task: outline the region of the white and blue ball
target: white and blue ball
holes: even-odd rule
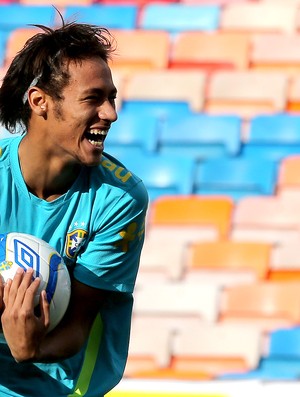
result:
[[[46,290],[48,301],[50,305],[50,324],[49,331],[56,327],[61,320],[65,313],[69,303],[71,290],[71,284],[68,270],[62,258],[58,252],[45,241],[32,235],[23,233],[13,233],[0,234],[0,273],[5,282],[8,278],[13,279],[18,267],[20,267],[25,271],[29,268],[33,268],[34,272],[34,278],[39,277],[41,281],[35,300],[35,306],[39,304],[40,291]]]

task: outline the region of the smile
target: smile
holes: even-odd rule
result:
[[[89,131],[85,133],[85,136],[88,141],[94,146],[98,147],[102,147],[102,145],[108,133],[108,130],[94,129],[90,129]]]

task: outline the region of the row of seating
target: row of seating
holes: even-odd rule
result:
[[[162,197],[151,203],[147,222],[145,246],[142,255],[136,290],[132,332],[128,362],[125,373],[126,378],[199,380],[257,379],[265,381],[295,380],[299,377],[300,293],[300,264],[298,256],[300,222],[299,213],[300,191],[286,190],[271,197],[248,197],[235,204],[227,197],[180,196]]]
[[[291,146],[290,144],[277,148],[275,143],[274,150],[271,145],[253,145],[252,150],[250,144],[243,145],[243,150],[249,154],[240,154],[229,156],[219,156],[221,143],[217,142],[206,143],[206,137],[196,147],[197,141],[192,142],[185,148],[185,141],[178,142],[178,146],[172,146],[165,152],[147,152],[126,141],[128,136],[128,142],[133,131],[130,124],[124,130],[123,137],[114,136],[114,131],[110,132],[112,139],[112,144],[107,144],[106,151],[117,158],[142,179],[147,187],[151,201],[166,195],[226,195],[237,202],[243,198],[256,195],[272,198],[275,193],[290,188],[300,189],[300,182],[299,178],[300,172],[299,145]],[[138,144],[150,125],[150,123],[139,129],[134,144]],[[186,140],[187,133],[184,128],[181,135]],[[281,157],[273,158],[274,154],[281,153]],[[6,133],[0,133],[0,137],[10,136]],[[255,153],[260,148],[261,154]],[[267,155],[262,156],[263,149]],[[291,155],[286,155],[289,150]]]
[[[177,332],[171,332],[167,324],[160,323],[159,319],[150,317],[133,318],[132,333],[128,360],[125,372],[125,378],[146,379],[169,379],[200,381],[206,380],[229,380],[254,379],[264,381],[297,381],[299,377],[299,370],[300,358],[299,341],[300,327],[296,325],[270,330],[267,338],[256,328],[241,320],[240,324],[222,323],[212,324],[199,321],[188,321],[185,315],[173,327]],[[294,299],[299,297],[294,294]]]
[[[64,13],[65,18],[70,18],[77,14],[80,21],[106,25],[110,28],[132,29],[136,28],[165,30],[172,33],[177,33],[184,30],[191,30],[214,31],[218,29],[244,30],[255,30],[291,32],[296,31],[299,26],[297,19],[298,2],[281,3],[268,0],[262,0],[254,2],[249,1],[239,2],[228,2],[224,4],[210,4],[202,2],[197,4],[173,1],[158,3],[153,1],[145,4],[141,8],[134,2],[122,4],[110,2],[109,4],[95,4],[75,5],[63,3]],[[20,22],[20,13],[18,7],[25,5],[33,12],[31,19],[41,15],[35,13],[36,7],[33,0],[23,0],[18,3],[2,4],[1,8],[4,12],[9,8],[18,19],[10,18],[10,25],[2,16],[1,20],[5,21],[7,27]],[[57,21],[51,13],[51,2],[42,4],[46,8],[39,13],[49,18],[48,23]],[[27,20],[23,17],[22,22]],[[48,5],[48,15],[46,9]],[[60,5],[59,0],[56,4]]]

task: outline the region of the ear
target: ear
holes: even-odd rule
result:
[[[34,86],[29,88],[28,93],[28,102],[33,112],[37,115],[41,116],[45,116],[45,115],[47,111],[47,99],[46,95],[43,90],[37,87]]]

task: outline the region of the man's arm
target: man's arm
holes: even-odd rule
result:
[[[38,288],[38,281],[32,281],[32,275],[30,270],[25,273],[19,273],[4,287],[4,297],[5,309],[2,316],[2,324],[4,335],[9,346],[12,354],[16,361],[20,362],[25,361],[48,362],[53,362],[67,358],[77,353],[85,342],[88,336],[94,320],[101,307],[105,302],[110,292],[105,291],[90,287],[73,279],[70,303],[67,311],[62,321],[54,330],[47,334],[47,329],[49,325],[49,305],[47,301],[46,294],[41,294],[41,313],[39,317],[35,315],[33,303],[34,296]]]

